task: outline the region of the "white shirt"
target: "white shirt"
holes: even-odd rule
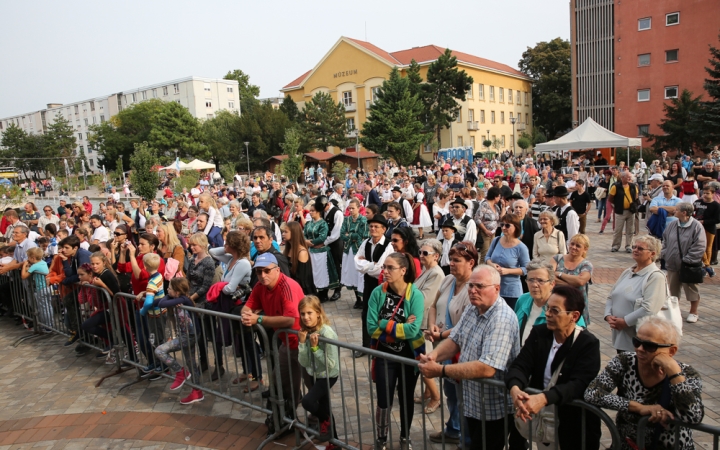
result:
[[[109,232],[107,228],[103,226],[100,226],[94,230],[91,240],[91,241],[106,242],[109,240]]]
[[[533,300],[530,313],[527,319],[526,324],[521,337],[521,346],[524,344],[530,333],[536,321],[540,315],[542,311],[542,307],[537,306]]]
[[[119,202],[120,200],[120,193],[116,192],[115,193],[111,193],[111,196],[115,202]]]
[[[392,253],[394,252],[393,245],[388,244],[384,252],[381,256],[378,261],[374,263],[368,260],[364,259],[366,245],[371,245],[371,249],[370,254],[372,255],[377,245],[385,244],[386,237],[383,235],[376,244],[373,244],[371,238],[366,239],[360,246],[357,253],[354,258],[356,269],[363,274],[369,275],[375,278],[379,278],[385,259]],[[362,255],[362,259],[358,258]]]
[[[544,372],[544,380],[543,386],[546,388],[550,381],[552,377],[551,365],[558,350],[562,345],[558,343],[553,337],[553,344],[551,349],[549,353]]]
[[[573,236],[579,233],[579,217],[577,213],[573,210],[568,212],[566,219],[566,223],[568,234],[569,235],[565,237],[568,244]],[[570,206],[569,202],[568,204],[558,210],[557,216],[560,217],[565,209]]]

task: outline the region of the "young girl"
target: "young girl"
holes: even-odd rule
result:
[[[337,340],[337,336],[331,326],[317,296],[305,296],[300,302],[298,307],[301,318],[301,328],[298,333],[299,337],[298,358],[299,362],[303,368],[303,379],[309,390],[302,399],[302,404],[305,410],[317,417],[320,423],[319,430],[319,439],[324,442],[337,437],[334,419],[331,426],[330,389],[338,381],[339,369],[338,350],[337,346],[319,342],[319,336],[329,339]],[[340,448],[332,444],[327,444],[326,450]]]
[[[698,185],[695,179],[695,175],[692,170],[688,171],[686,179],[682,182],[681,186],[682,194],[683,194],[682,199],[683,202],[687,202],[693,204],[698,198]]]
[[[168,317],[175,320],[176,328],[176,337],[158,346],[155,350],[155,356],[175,374],[175,379],[170,389],[174,391],[180,389],[188,379],[195,378],[199,383],[200,375],[195,355],[196,337],[194,315],[190,312],[175,307],[179,305],[194,307],[194,303],[188,296],[190,288],[187,278],[173,278],[170,282],[168,289],[168,296],[159,301],[158,308],[168,308]],[[201,390],[193,388],[188,396],[180,400],[181,405],[186,405],[201,401],[205,398]],[[183,357],[190,370],[182,366],[170,353],[179,350],[183,351]]]
[[[95,275],[90,264],[84,263],[77,269],[77,273],[81,286],[78,291],[77,297],[80,308],[83,312],[82,317],[90,317],[82,322],[83,327],[83,331],[88,332],[89,327],[84,325],[89,321],[94,319],[93,317],[104,311],[107,305],[99,299],[98,290],[85,286],[90,284],[94,284]],[[97,333],[91,333],[106,341],[103,347],[109,349],[110,342],[105,328],[98,324],[97,328],[103,330]],[[89,347],[80,342],[75,349],[76,355],[83,355],[89,351]],[[106,325],[103,321],[102,325]]]

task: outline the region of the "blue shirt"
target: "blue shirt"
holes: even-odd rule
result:
[[[664,195],[660,195],[654,198],[653,198],[649,206],[649,208],[664,206],[668,206],[673,207],[679,203],[683,200],[674,195],[668,200]],[[668,215],[666,219],[666,225],[671,222],[678,219],[676,217]]]
[[[530,261],[528,247],[522,242],[511,248],[504,248],[500,243],[500,237],[496,237],[491,244],[490,249],[486,255],[485,262],[491,259],[493,263],[505,268],[521,268],[523,276],[527,274],[526,267]],[[517,298],[523,294],[522,285],[520,279],[520,275],[501,275],[500,294],[502,297]]]
[[[251,241],[250,246],[250,259],[254,261],[257,254],[257,251],[254,245],[254,242]],[[281,252],[280,248],[276,241],[273,240],[272,244],[275,249],[279,252]]]

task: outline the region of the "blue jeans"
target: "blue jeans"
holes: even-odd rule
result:
[[[458,402],[457,385],[444,379],[443,381],[443,391],[446,397],[447,406],[449,413],[448,421],[446,423],[445,433],[448,437],[459,438],[461,430],[460,423],[460,414]],[[465,423],[464,426],[466,435],[464,440],[466,448],[470,448],[470,434],[467,423]],[[461,419],[466,422],[464,417]]]
[[[600,219],[604,218],[606,207],[606,199],[604,198],[602,199],[596,199],[596,206],[598,213],[598,219]]]

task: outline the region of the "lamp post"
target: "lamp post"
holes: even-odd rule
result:
[[[247,163],[248,171],[247,169],[248,175],[248,180],[250,179],[250,175],[249,158],[249,142],[244,142],[245,147],[246,146],[247,159]]]
[[[487,138],[486,140],[491,142],[490,137],[490,131],[488,128],[487,133]],[[487,149],[488,155],[490,151],[490,146],[488,146]]]
[[[509,119],[512,125],[513,131],[513,146],[512,151],[513,149],[513,155],[515,154],[516,146],[515,126],[517,119],[516,117],[512,117]],[[522,156],[524,157],[524,153]]]
[[[356,139],[355,150],[357,158],[357,169],[355,170],[359,171],[361,167],[360,166],[361,163],[359,155],[359,130],[354,128],[351,132],[351,137],[353,134]]]

